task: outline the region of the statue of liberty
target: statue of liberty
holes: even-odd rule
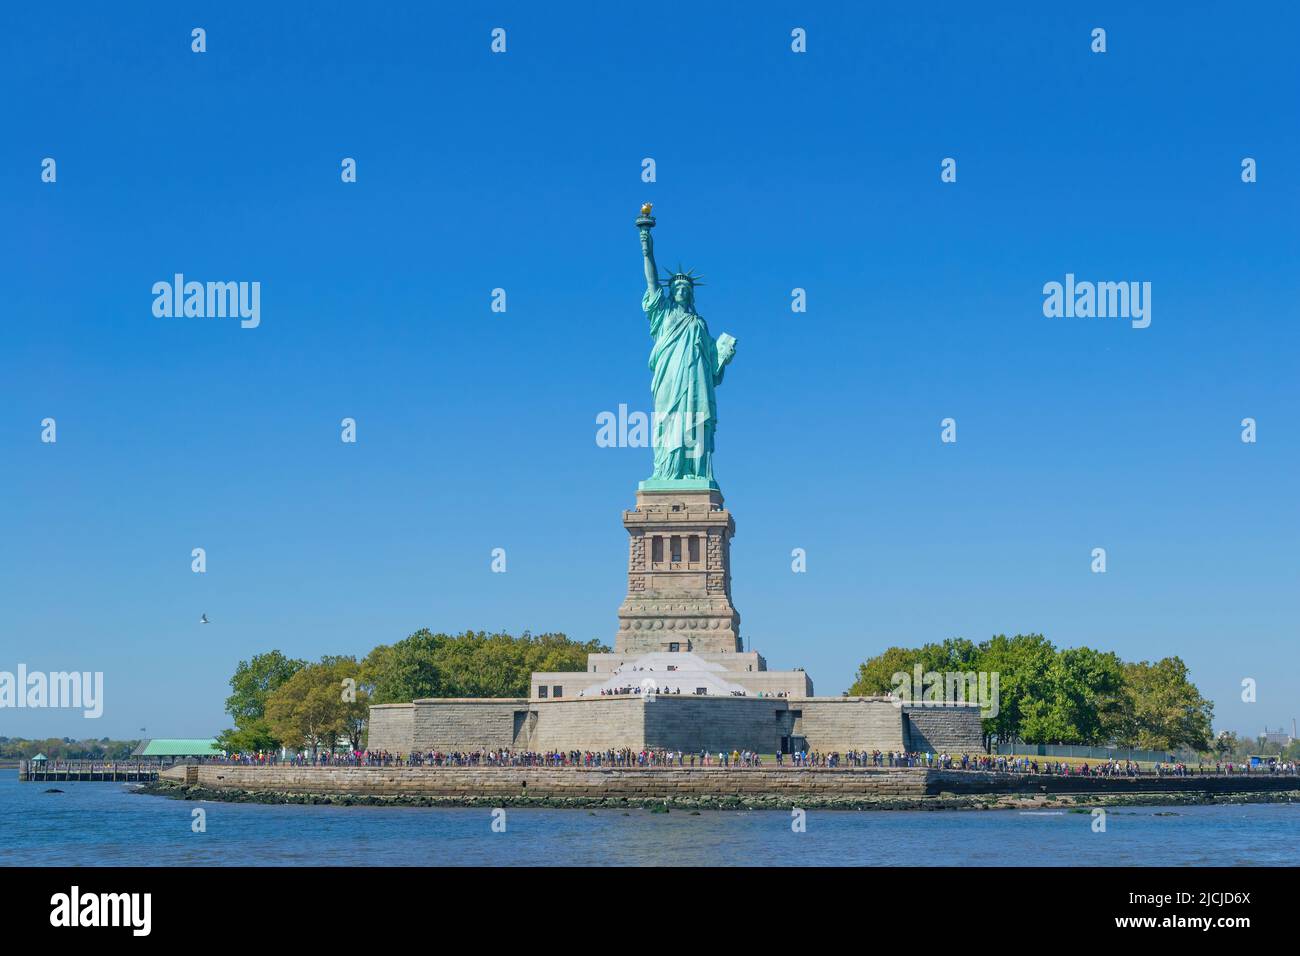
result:
[[[646,288],[642,303],[654,342],[649,361],[654,401],[654,470],[651,478],[641,483],[642,489],[718,488],[713,479],[712,462],[717,414],[715,389],[723,380],[725,368],[734,356],[736,340],[725,332],[714,341],[704,320],[695,310],[694,289],[703,283],[693,271],[678,271],[661,281],[653,251],[651,204],[645,204],[638,222],[644,261]]]

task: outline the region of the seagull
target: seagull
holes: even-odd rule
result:
[[[210,623],[206,616],[206,613],[202,613],[201,616],[200,624],[206,624]]]

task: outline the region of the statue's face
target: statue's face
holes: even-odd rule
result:
[[[690,284],[681,280],[673,284],[673,291],[672,296],[674,301],[679,304],[684,306],[690,304],[692,300],[692,290]]]

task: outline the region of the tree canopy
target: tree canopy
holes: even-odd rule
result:
[[[28,759],[43,753],[49,760],[126,760],[140,741],[136,740],[115,740],[108,738],[75,740],[69,737],[40,739],[13,738],[0,736],[0,759]]]
[[[513,635],[470,631],[452,635],[422,629],[390,645],[376,646],[360,663],[354,657],[326,656],[314,664],[290,658],[275,649],[239,663],[230,681],[232,691],[225,704],[236,725],[218,737],[219,745],[229,752],[271,751],[283,746],[320,751],[345,739],[354,750],[363,748],[369,705],[435,697],[527,697],[532,671],[585,671],[587,654],[609,651],[600,641],[576,642],[559,633]]]
[[[559,632],[536,635],[526,632],[517,638],[508,634],[467,631],[454,636],[422,629],[393,644],[376,647],[361,663],[362,680],[371,688],[371,703],[405,702],[427,697],[528,697],[531,673],[535,671],[585,671],[588,654],[609,651],[600,641],[574,642]]]
[[[314,755],[321,749],[332,749],[340,738],[346,738],[353,749],[360,749],[369,696],[365,689],[357,686],[358,665],[354,658],[326,657],[321,662],[306,665],[297,671],[268,697],[266,705],[266,720],[273,735],[288,746],[309,748]]]
[[[1210,749],[1213,706],[1190,681],[1186,665],[1177,656],[1150,662],[1125,663],[1115,654],[1085,647],[1057,649],[1043,635],[997,635],[977,645],[965,639],[953,639],[916,648],[893,647],[861,664],[849,695],[886,695],[895,688],[894,673],[912,673],[918,663],[924,672],[998,674],[998,713],[984,720],[985,735],[997,741],[1019,739],[1029,743],[1068,743],[1156,749],[1188,748],[1203,751]]]
[[[250,661],[240,661],[229,682],[232,692],[225,702],[225,710],[235,720],[235,727],[226,730],[218,738],[218,746],[227,751],[244,753],[277,749],[282,742],[272,730],[266,716],[266,706],[270,695],[306,665],[304,661],[288,658],[277,649],[255,656]]]

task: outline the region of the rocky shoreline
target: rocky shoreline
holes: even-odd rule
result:
[[[1084,794],[1043,795],[1037,794],[928,795],[924,796],[832,797],[809,795],[792,799],[791,795],[702,797],[676,796],[665,798],[612,797],[447,796],[411,794],[391,795],[295,792],[258,789],[220,788],[164,782],[142,784],[135,792],[180,800],[281,805],[321,805],[375,807],[423,807],[577,809],[646,809],[655,811],[674,810],[787,810],[791,808],[830,810],[1063,810],[1085,812],[1094,807],[1153,807],[1263,803],[1300,803],[1300,790],[1220,794],[1196,793]]]

